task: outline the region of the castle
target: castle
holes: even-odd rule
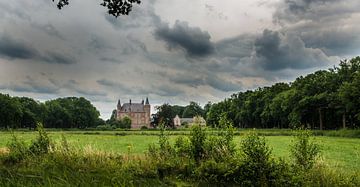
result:
[[[128,116],[131,120],[131,128],[140,128],[143,126],[150,128],[150,106],[148,98],[146,98],[146,101],[144,105],[144,101],[143,99],[141,103],[132,103],[131,98],[129,102],[130,103],[124,103],[122,106],[120,100],[118,100],[117,109],[117,118],[118,120],[122,119],[126,116]]]

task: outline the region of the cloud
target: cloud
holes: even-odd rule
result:
[[[13,39],[10,35],[6,34],[4,34],[0,39],[0,55],[10,59],[34,59],[39,57],[40,55],[38,51],[32,46],[21,40],[17,40]]]
[[[103,61],[105,61],[115,63],[119,63],[117,64],[122,63],[124,62],[116,58],[110,57],[102,57],[98,60]]]
[[[52,24],[48,23],[46,24],[32,23],[31,25],[36,28],[40,30],[45,32],[46,33],[50,36],[53,36],[58,38],[62,40],[65,40],[65,37],[61,34],[60,33]]]
[[[357,12],[360,4],[358,1],[350,0],[284,0],[279,3],[276,11],[274,14],[274,21],[279,22],[297,22],[303,20],[309,20],[316,21],[327,20],[331,21],[332,19],[336,19],[336,20],[345,18],[350,16],[353,12]]]
[[[107,93],[105,92],[91,89],[87,89],[81,88],[81,84],[80,84],[76,81],[72,79],[68,81],[63,87],[68,88],[66,89],[72,90],[82,95],[87,96],[92,96],[93,98],[97,96],[103,96],[103,97],[107,96]]]
[[[45,62],[51,63],[64,64],[73,64],[76,62],[74,58],[68,55],[60,54],[62,53],[48,51],[44,55],[39,52],[35,47],[29,44],[23,40],[17,40],[8,34],[3,34],[1,38],[0,39],[0,56],[2,56],[11,60],[17,59],[26,60],[41,60]]]
[[[184,73],[183,74],[179,74],[173,75],[170,77],[170,81],[177,84],[181,84],[196,88],[199,86],[208,86],[221,91],[227,92],[232,91],[237,91],[242,89],[240,88],[242,88],[240,83],[236,84],[232,82],[219,77],[219,76],[209,73],[207,73],[203,75],[192,75]]]
[[[260,64],[264,69],[269,70],[280,70],[288,68],[293,69],[305,69],[314,67],[318,67],[324,65],[329,62],[328,58],[320,49],[306,48],[304,42],[298,36],[290,34],[284,34],[277,31],[264,30],[262,35],[256,39],[254,44],[256,55],[255,62]]]
[[[27,92],[31,93],[50,94],[57,94],[59,90],[59,88],[51,83],[46,81],[40,81],[36,80],[29,76],[26,76],[26,79],[23,81],[19,83],[9,82],[11,83],[0,85],[0,89],[4,89],[11,90],[17,92]]]
[[[72,64],[76,63],[76,62],[75,58],[68,55],[65,55],[60,53],[52,52],[48,52],[46,55],[41,58],[42,59],[46,62],[50,63],[61,64]]]
[[[172,29],[167,25],[163,25],[159,27],[155,30],[155,37],[160,40],[162,40],[166,42],[169,49],[181,49],[185,51],[188,56],[193,57],[204,57],[210,55],[214,53],[214,46],[210,39],[210,35],[208,32],[204,31],[197,27],[189,27],[188,23],[184,22],[176,21]]]
[[[360,1],[354,0],[286,0],[278,2],[273,18],[275,23],[279,23],[283,27],[279,30],[282,32],[286,32],[295,34],[300,37],[307,47],[312,48],[317,48],[323,50],[326,55],[333,56],[351,56],[359,54],[356,49],[360,46],[360,37],[358,34],[360,31],[359,21],[360,5]]]
[[[107,42],[104,38],[94,35],[92,35],[90,40],[88,44],[90,50],[97,52],[106,50],[107,49],[115,49],[115,47],[111,46],[108,41]]]

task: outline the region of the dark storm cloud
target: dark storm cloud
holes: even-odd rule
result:
[[[0,41],[0,55],[7,58],[12,59],[25,59],[23,60],[39,58],[38,57],[40,56],[38,51],[24,41],[20,40],[16,40],[11,37],[10,35],[6,34],[5,34],[1,36]]]
[[[33,46],[29,44],[23,40],[17,40],[12,37],[8,34],[3,34],[1,38],[0,39],[0,56],[2,56],[11,60],[15,59],[30,60],[41,60],[45,62],[51,63],[64,64],[71,64],[75,63],[75,59],[74,58],[67,55],[56,52],[48,52],[43,55]]]
[[[51,94],[57,94],[59,90],[60,89],[56,86],[48,82],[40,82],[36,80],[29,76],[26,76],[26,78],[24,81],[17,83],[12,82],[7,84],[1,85],[0,84],[0,89],[4,89],[11,90],[17,92],[27,92],[32,93]]]
[[[304,43],[306,47],[313,48],[317,48],[323,50],[326,55],[333,56],[340,56],[357,55],[357,50],[360,46],[360,38],[358,34],[360,31],[359,22],[355,15],[360,14],[360,1],[354,0],[286,0],[279,3],[273,16],[274,22],[279,23],[283,26],[282,31],[294,33],[299,36]]]
[[[127,86],[121,83],[106,79],[101,79],[96,81],[98,84],[109,88],[113,90],[115,90],[119,93],[125,93],[128,95],[146,95],[150,93],[160,96],[169,97],[176,96],[180,94],[184,93],[184,91],[178,88],[171,85],[162,84],[160,85],[154,85],[150,87],[152,88],[147,88],[135,86]]]
[[[303,20],[311,20],[318,21],[329,18],[334,19],[341,19],[347,17],[359,8],[355,6],[360,4],[355,0],[295,0],[284,0],[279,3],[278,8],[274,15],[275,20],[280,22],[284,21],[289,22],[295,22]]]
[[[50,63],[61,64],[72,64],[76,63],[76,62],[75,58],[68,55],[63,54],[54,52],[48,52],[46,55],[41,58],[42,59],[46,62]]]
[[[115,63],[119,63],[117,64],[122,63],[124,62],[116,58],[110,57],[102,57],[98,60],[103,61]]]
[[[209,86],[215,89],[226,92],[240,90],[242,85],[240,83],[238,84],[232,83],[232,82],[211,74],[209,73],[205,75],[194,75],[183,73],[185,74],[179,74],[173,75],[170,77],[170,81],[177,84],[181,84],[196,88],[199,86]]]
[[[126,93],[131,93],[132,91],[132,90],[128,88],[128,87],[121,83],[106,79],[100,79],[96,81],[99,85],[107,87],[113,89],[113,90],[122,91]]]
[[[254,42],[256,35],[244,34],[239,36],[225,39],[220,41],[216,43],[216,50],[220,56],[230,58],[241,58],[250,56],[253,50]]]
[[[326,54],[331,55],[353,55],[358,53],[358,49],[360,45],[360,40],[359,33],[360,29],[354,27],[350,28],[329,28],[328,30],[324,30],[320,31],[319,29],[314,29],[301,33],[300,36],[307,46],[313,48],[319,48],[323,50]]]
[[[94,96],[92,97],[101,96],[107,96],[107,93],[101,91],[85,89],[81,88],[81,84],[79,83],[75,80],[71,79],[64,85],[64,87],[70,90],[74,91],[79,94],[86,96]]]
[[[264,69],[273,71],[276,70],[280,70],[289,68],[292,69],[303,69],[325,65],[328,61],[327,57],[322,51],[318,49],[306,48],[304,43],[298,36],[294,35],[287,34],[283,34],[277,31],[264,30],[263,34],[258,38],[255,41],[256,63],[259,63]]]
[[[193,57],[204,57],[210,55],[214,53],[214,44],[210,40],[210,35],[208,32],[204,31],[197,27],[189,27],[188,23],[184,22],[176,21],[172,29],[167,25],[163,25],[158,27],[155,31],[155,37],[160,40],[162,40],[166,42],[169,49],[181,49],[185,51],[188,56]]]

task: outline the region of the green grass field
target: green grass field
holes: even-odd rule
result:
[[[71,146],[80,149],[89,149],[89,148],[101,151],[112,152],[124,154],[143,154],[147,149],[149,144],[158,142],[158,136],[154,135],[139,135],[135,134],[120,136],[111,131],[109,132],[93,132],[89,134],[70,131],[52,131],[48,134],[54,142],[60,142],[61,136],[63,133]],[[313,138],[322,148],[322,159],[333,168],[334,168],[340,171],[349,172],[360,172],[360,139],[356,138],[326,137],[328,136],[318,136]],[[293,137],[291,136],[266,136],[267,143],[272,149],[273,155],[276,157],[282,157],[289,160],[289,153],[290,147]],[[15,135],[20,139],[28,143],[36,137],[37,133],[35,132],[15,132]],[[0,148],[5,147],[11,139],[12,135],[10,132],[0,132]],[[240,142],[242,136],[235,136],[235,141],[236,143]],[[176,135],[170,136],[170,140],[175,140]],[[138,131],[139,134],[142,131]],[[146,131],[147,134],[150,131]]]

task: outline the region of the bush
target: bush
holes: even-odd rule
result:
[[[41,123],[38,123],[37,126],[38,136],[36,140],[32,142],[32,143],[29,148],[29,151],[34,154],[37,155],[41,154],[45,154],[49,152],[50,148],[52,147],[51,144],[50,140]]]
[[[198,125],[194,125],[191,130],[190,134],[190,138],[191,146],[193,157],[194,158],[196,162],[198,162],[203,158],[205,151],[204,147],[206,139],[206,135],[205,131],[202,127]]]
[[[106,125],[100,125],[96,127],[96,130],[100,130],[104,131],[109,130],[114,130],[115,128],[116,127],[108,124]]]
[[[298,131],[297,135],[295,137],[295,142],[292,146],[291,149],[291,153],[296,165],[302,169],[308,170],[312,168],[314,164],[316,159],[320,152],[319,145],[315,144],[314,142],[310,140],[311,132],[307,130],[300,130],[302,131]]]
[[[24,141],[22,141],[18,140],[16,136],[13,133],[12,135],[12,139],[11,141],[7,146],[9,150],[9,153],[4,161],[5,161],[5,163],[13,164],[19,162],[24,159],[27,155],[28,153],[28,149]]]
[[[141,126],[141,128],[139,129],[143,130],[147,130],[149,128],[146,126]]]
[[[242,166],[242,170],[241,174],[243,178],[242,181],[247,181],[251,184],[257,184],[254,186],[262,186],[269,181],[270,174],[272,171],[272,161],[270,158],[271,154],[271,150],[266,144],[265,137],[259,137],[255,132],[251,132],[245,136],[241,143],[241,149],[240,149],[243,161]]]

